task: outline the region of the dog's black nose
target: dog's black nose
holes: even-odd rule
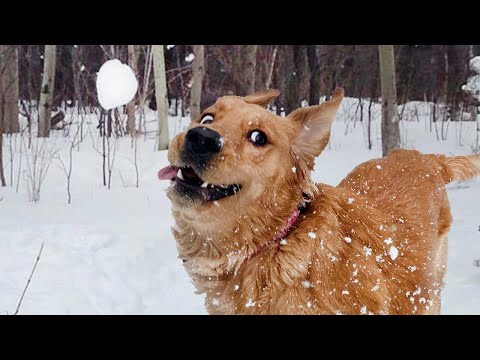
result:
[[[196,127],[188,131],[186,135],[185,141],[185,145],[186,149],[190,152],[192,156],[196,158],[207,159],[219,152],[223,146],[223,140],[220,135],[216,132],[208,128],[204,127]]]

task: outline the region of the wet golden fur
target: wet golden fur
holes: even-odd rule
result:
[[[450,210],[445,184],[453,180],[464,180],[479,173],[478,157],[446,157],[442,155],[424,155],[416,151],[396,150],[384,158],[369,161],[358,166],[336,187],[310,182],[315,157],[320,154],[328,142],[331,124],[343,98],[343,89],[336,89],[330,101],[320,105],[296,110],[284,119],[264,109],[279,92],[272,90],[243,97],[228,96],[220,99],[203,113],[214,115],[215,121],[207,126],[221,134],[225,141],[224,147],[202,178],[212,184],[239,183],[243,188],[238,194],[213,203],[192,202],[178,195],[171,187],[168,191],[176,224],[173,229],[179,254],[199,293],[205,293],[207,311],[212,314],[439,314],[440,298],[446,266],[446,241],[451,222]],[[310,195],[313,199],[283,242],[269,245],[259,254],[250,259],[257,246],[271,240],[303,199],[302,192]],[[176,166],[183,166],[180,154],[185,136],[183,132],[172,141],[169,151],[169,161]],[[252,129],[260,129],[268,133],[269,145],[262,147],[253,146],[244,136]],[[398,257],[393,260],[391,256],[392,246],[398,250]],[[198,118],[190,127],[200,126]]]

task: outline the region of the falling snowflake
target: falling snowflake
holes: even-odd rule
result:
[[[257,302],[255,302],[250,299],[249,299],[247,303],[246,302],[245,307],[254,307],[256,303]]]
[[[240,288],[238,284],[237,283],[234,287],[235,292],[236,291],[240,289],[238,288]]]
[[[344,241],[347,243],[351,243],[352,241],[353,240],[349,237],[344,237]]]
[[[367,313],[367,307],[365,306],[363,306],[360,311],[361,316],[362,315],[366,315]]]
[[[303,287],[307,288],[311,288],[311,283],[308,281],[303,281],[302,283]]]
[[[398,249],[394,246],[392,245],[389,250],[389,254],[392,260],[395,260],[398,256]]]
[[[377,165],[376,168],[380,170],[381,169],[383,168],[379,165]]]
[[[364,246],[363,249],[365,253],[365,254],[367,257],[371,255],[372,253],[372,249],[370,247]]]
[[[218,299],[214,298],[212,301],[212,303],[214,306],[218,306],[220,304]]]
[[[343,290],[342,293],[342,295],[349,295],[349,291],[345,290]]]
[[[414,272],[416,270],[416,266],[408,266],[408,270],[411,270],[409,271]]]
[[[185,57],[185,61],[187,62],[191,62],[195,59],[195,55],[192,53],[189,54],[189,55]]]
[[[291,170],[293,173],[296,173],[296,169],[297,171],[296,167],[292,167]]]
[[[316,234],[313,232],[309,232],[308,235],[310,238],[315,239],[316,238]]]
[[[379,285],[374,285],[376,286],[372,287],[371,291],[374,292],[378,290],[379,289]]]
[[[392,238],[388,237],[390,238],[385,239],[384,242],[385,243],[388,245],[392,244],[393,242]]]
[[[287,244],[287,240],[286,239],[282,239],[280,242],[280,245],[286,245]]]
[[[347,203],[350,204],[352,204],[354,202],[354,198],[348,198],[348,199]]]

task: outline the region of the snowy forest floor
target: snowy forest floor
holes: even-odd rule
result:
[[[97,116],[89,116],[84,123],[85,138],[73,152],[73,167],[71,181],[72,204],[67,205],[66,178],[58,157],[68,166],[70,146],[75,127],[66,138],[61,131],[53,131],[42,152],[54,154],[42,188],[40,201],[34,204],[28,200],[27,164],[32,163],[32,151],[23,146],[20,136],[4,137],[4,159],[7,183],[13,180],[13,185],[0,189],[0,314],[13,314],[43,242],[43,252],[19,313],[24,314],[206,314],[203,305],[203,296],[194,294],[194,289],[177,256],[176,245],[169,228],[173,225],[169,203],[164,191],[168,184],[157,180],[157,171],[167,164],[166,151],[155,152],[154,130],[138,139],[138,160],[139,188],[135,186],[136,180],[132,142],[128,137],[118,140],[110,190],[104,187],[102,181],[102,157],[95,148],[101,150],[101,140],[96,129]],[[480,314],[480,268],[473,263],[480,258],[480,178],[460,184],[450,184],[448,188],[454,220],[450,235],[448,267],[442,302],[442,314]],[[337,117],[329,146],[317,160],[313,177],[315,181],[335,185],[360,162],[381,156],[378,104],[373,107],[372,136],[373,150],[368,150],[366,137],[367,109],[365,105],[363,122],[359,122],[356,99],[346,99]],[[476,124],[472,122],[451,122],[443,127],[444,140],[436,140],[442,138],[442,125],[430,127],[428,105],[421,103],[410,103],[406,112],[408,121],[402,121],[402,143],[405,148],[414,148],[423,152],[461,155],[472,153],[476,142]],[[185,127],[188,120],[173,117],[169,119],[171,137]],[[147,112],[148,128],[155,129],[154,112]],[[16,191],[18,173],[20,182]]]

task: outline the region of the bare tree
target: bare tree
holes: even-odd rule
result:
[[[135,114],[136,97],[127,105],[127,132],[131,137],[136,136],[135,121],[136,123]],[[128,45],[128,62],[130,66],[134,72],[137,77],[138,75],[138,68],[137,64],[136,45]]]
[[[394,149],[400,147],[400,136],[399,121],[397,111],[397,101],[396,90],[395,73],[394,50],[393,45],[379,45],[379,55],[380,71],[382,102],[382,120],[381,124],[382,142],[382,151],[383,157],[389,153]]]
[[[39,114],[38,137],[49,137],[50,129],[51,115],[53,103],[54,82],[55,78],[56,58],[56,45],[45,45],[43,78],[41,88],[40,101]]]
[[[158,139],[157,150],[163,150],[168,149],[169,142],[168,119],[168,111],[167,88],[165,66],[165,62],[163,45],[152,45],[153,62],[154,72],[155,87],[158,122]]]
[[[271,61],[268,68],[267,78],[265,86],[266,89],[269,89],[272,83],[273,76],[273,72],[277,55],[278,47],[278,45],[276,45],[273,50],[272,54]]]
[[[6,182],[4,173],[3,160],[3,125],[1,120],[0,122],[0,184],[3,188],[4,187],[6,186]],[[0,113],[2,109],[3,108],[0,108]]]
[[[233,71],[233,76],[236,94],[241,96],[250,94],[255,92],[256,67],[257,45],[236,45],[234,48]]]
[[[79,138],[81,126],[79,124],[74,135],[73,139],[71,139],[69,150],[69,159],[67,165],[59,155],[58,159],[63,170],[67,181],[67,203],[71,205],[71,179],[73,168],[73,152],[74,148],[78,145],[81,140]]]
[[[3,109],[2,114],[0,117],[0,122],[3,122],[3,131],[6,133],[15,133],[19,132],[19,124],[18,120],[19,110],[18,106],[19,94],[18,61],[18,51],[16,45],[0,45],[0,105]]]
[[[192,121],[199,117],[201,112],[200,103],[201,105],[201,95],[202,91],[203,79],[205,71],[205,65],[204,61],[205,53],[205,45],[193,45],[193,50],[195,57],[193,64],[193,82],[191,87],[190,104],[190,113]]]
[[[38,138],[33,142],[32,147],[28,148],[23,139],[21,139],[26,162],[25,181],[27,189],[28,200],[34,202],[39,202],[41,193],[42,186],[52,162],[56,156],[57,150],[54,143],[50,142],[45,139],[40,139]]]

